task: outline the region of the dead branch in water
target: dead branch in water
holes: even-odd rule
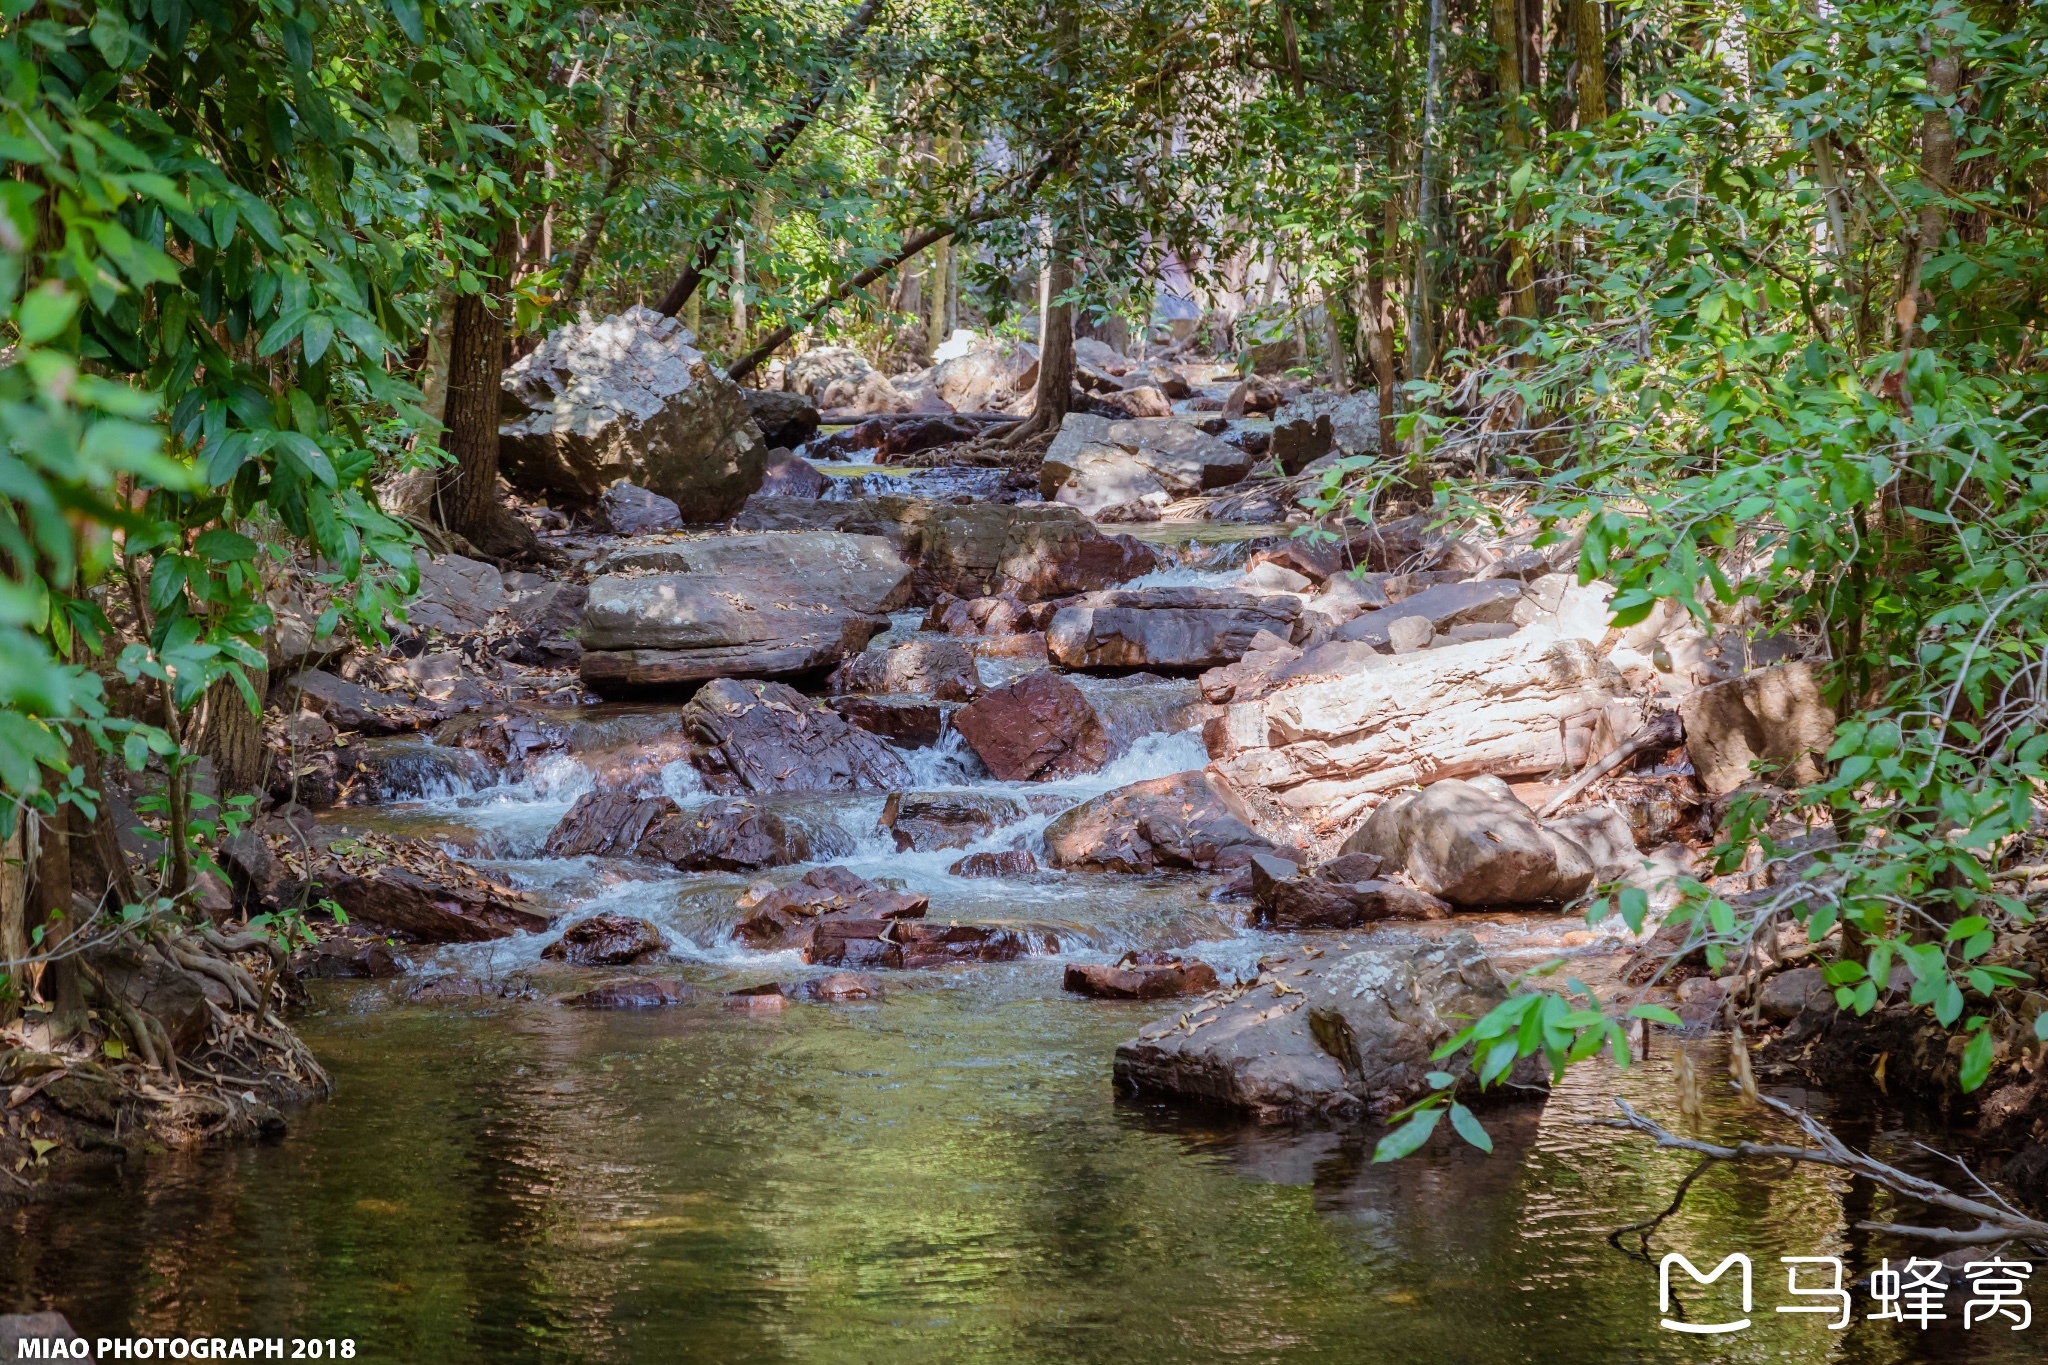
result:
[[[1671,1206],[1649,1222],[1619,1229],[1614,1236],[1633,1231],[1650,1231],[1676,1211],[1694,1180],[1712,1163],[1727,1161],[1784,1161],[1828,1166],[1868,1179],[1892,1192],[1978,1221],[1975,1228],[1951,1229],[1869,1222],[1855,1224],[1858,1230],[1887,1233],[1952,1246],[1978,1246],[2023,1239],[2048,1244],[2048,1223],[2025,1215],[1964,1166],[1965,1170],[1993,1203],[1966,1196],[1854,1150],[1808,1113],[1783,1101],[1760,1095],[1759,1102],[1796,1121],[1814,1146],[1810,1148],[1750,1142],[1724,1146],[1675,1135],[1619,1098],[1614,1099],[1623,1119],[1586,1120],[1591,1124],[1643,1133],[1662,1148],[1697,1153],[1706,1159],[1685,1180]]]

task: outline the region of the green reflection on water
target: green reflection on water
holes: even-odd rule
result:
[[[1371,1132],[1269,1132],[1114,1102],[1107,1082],[1109,1052],[1155,1009],[1062,999],[1041,965],[907,979],[879,1004],[745,1017],[707,1006],[649,1015],[589,1015],[535,1002],[456,1012],[397,1004],[385,988],[324,987],[304,1030],[340,1084],[335,1101],[299,1117],[285,1142],[163,1161],[157,1176],[9,1217],[0,1307],[57,1306],[84,1332],[352,1336],[372,1361],[1181,1361],[1185,1360],[1606,1361],[2038,1360],[2031,1333],[1899,1338],[1861,1325],[1843,1338],[1806,1319],[1775,1316],[1782,1254],[1901,1254],[1845,1240],[1844,1183],[1812,1172],[1721,1171],[1703,1180],[1659,1247],[1707,1258],[1742,1249],[1757,1259],[1758,1325],[1738,1338],[1685,1341],[1655,1328],[1655,1269],[1607,1246],[1606,1231],[1661,1207],[1690,1163],[1576,1122],[1621,1092],[1669,1115],[1662,1067],[1578,1078],[1546,1107],[1495,1116],[1495,1158],[1442,1142],[1405,1164],[1370,1166]],[[1729,1105],[1709,1125],[1732,1135],[1755,1121]]]

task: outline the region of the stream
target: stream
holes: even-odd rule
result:
[[[1813,1316],[1781,1315],[1784,1255],[1843,1257],[1853,1278],[1919,1251],[1848,1229],[1873,1211],[1869,1192],[1821,1171],[1722,1168],[1703,1178],[1654,1245],[1709,1265],[1738,1250],[1756,1261],[1758,1310],[1747,1332],[1691,1338],[1659,1328],[1656,1263],[1609,1245],[1609,1232],[1661,1210],[1693,1161],[1583,1120],[1608,1116],[1617,1094],[1676,1124],[1670,1043],[1630,1071],[1581,1066],[1547,1102],[1490,1115],[1491,1157],[1441,1134],[1416,1158],[1371,1165],[1378,1128],[1264,1129],[1216,1115],[1118,1100],[1109,1081],[1113,1048],[1176,1004],[1087,1001],[1059,988],[1066,961],[1112,961],[1128,948],[1180,947],[1231,979],[1305,937],[1247,930],[1244,904],[1210,900],[1211,877],[1062,874],[968,881],[946,872],[964,850],[900,853],[876,826],[884,793],[763,797],[855,873],[930,896],[932,918],[1016,925],[1060,947],[1016,962],[884,974],[886,995],[874,1002],[741,1012],[709,997],[651,1013],[584,1013],[552,1002],[609,976],[670,975],[717,993],[831,971],[732,943],[736,899],[756,880],[794,881],[806,866],[749,874],[685,874],[626,860],[535,856],[576,796],[627,771],[685,804],[709,799],[686,761],[640,762],[675,740],[677,707],[605,706],[578,712],[572,749],[495,786],[458,751],[393,739],[389,803],[330,813],[340,825],[433,837],[573,919],[602,909],[649,918],[666,934],[676,963],[601,973],[541,961],[548,935],[420,951],[414,976],[391,982],[314,982],[301,1033],[337,1082],[333,1100],[298,1114],[280,1141],[155,1158],[155,1167],[0,1217],[0,1311],[53,1306],[87,1334],[352,1337],[361,1360],[406,1362],[1383,1360],[1388,1361],[2038,1361],[2040,1333],[1860,1322],[1837,1334]],[[1080,682],[1097,693],[1119,747],[1105,772],[1053,785],[994,783],[956,739],[909,754],[920,787],[1035,800],[1035,808],[964,851],[1033,847],[1054,807],[1206,761],[1187,719],[1191,682]],[[1574,918],[1465,916],[1507,970],[1615,945]],[[1910,1114],[1831,1109],[1824,1097],[1787,1091],[1903,1165],[1941,1174],[1907,1139],[1930,1128]],[[408,988],[441,973],[528,983],[526,993],[413,1003]],[[1219,537],[1159,580],[1230,584],[1242,537]],[[1702,1133],[1731,1140],[1767,1129],[1755,1110],[1710,1096]],[[1694,1043],[1708,1076],[1725,1067],[1722,1042]],[[917,628],[910,612],[877,645]]]

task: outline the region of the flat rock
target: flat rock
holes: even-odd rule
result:
[[[891,834],[898,852],[968,847],[1003,826],[1023,820],[1030,812],[1022,801],[994,793],[949,791],[941,792],[892,792],[880,818],[879,827]]]
[[[684,811],[667,797],[640,798],[614,791],[594,791],[580,796],[549,836],[543,850],[550,857],[603,856],[636,857],[665,863],[684,871],[739,871],[809,861],[815,854],[811,838],[772,811],[741,800],[721,799]]]
[[[800,945],[814,922],[826,916],[879,923],[923,916],[929,903],[925,896],[892,891],[862,878],[843,867],[829,866],[810,870],[799,882],[773,891],[758,901],[734,927],[734,936],[750,947],[769,950]]]
[[[1299,598],[1220,589],[1168,587],[1101,592],[1087,595],[1074,604],[1060,607],[1047,632],[1048,649],[1056,662],[1071,669],[1136,669],[1201,670],[1232,663],[1243,657],[1261,630],[1286,641],[1303,606]]]
[[[910,770],[897,750],[886,741],[852,725],[834,711],[782,684],[717,679],[705,684],[684,708],[680,720],[690,743],[690,759],[711,789],[721,792],[834,791],[902,789],[911,785]]]
[[[589,505],[621,478],[675,502],[685,522],[706,523],[730,518],[760,486],[766,447],[737,387],[707,365],[682,323],[638,305],[612,317],[562,326],[504,372],[500,462],[515,487],[545,491],[578,505]]]
[[[1065,991],[1095,998],[1110,999],[1157,999],[1199,994],[1217,989],[1219,984],[1214,970],[1205,963],[1173,961],[1148,965],[1069,964],[1065,969],[1062,985]]]
[[[1142,404],[1148,416],[1119,420],[1084,412],[1069,412],[1041,465],[1040,488],[1044,498],[1094,515],[1114,506],[1135,503],[1157,505],[1241,481],[1250,470],[1254,457],[1202,432],[1194,424],[1171,417],[1164,394],[1146,382],[1112,397],[1127,412]]]
[[[1275,928],[1293,930],[1353,929],[1386,919],[1431,920],[1450,917],[1454,908],[1443,900],[1415,888],[1375,877],[1379,859],[1354,854],[1336,861],[1371,862],[1372,871],[1357,866],[1334,870],[1319,868],[1307,874],[1286,858],[1263,854],[1252,857],[1250,864],[1256,922]]]
[[[438,883],[404,868],[385,867],[371,875],[338,879],[328,889],[352,920],[405,935],[416,942],[429,944],[490,941],[523,932],[540,933],[552,927],[552,917],[513,902],[514,893]]]
[[[1330,952],[1318,959],[1270,961],[1251,989],[1212,993],[1199,1004],[1146,1027],[1116,1051],[1115,1076],[1120,1089],[1220,1107],[1272,1122],[1316,1116],[1384,1116],[1429,1093],[1428,1074],[1442,1069],[1456,1077],[1452,1093],[1463,1103],[1522,1098],[1546,1092],[1548,1075],[1539,1058],[1522,1059],[1496,1087],[1481,1093],[1469,1064],[1470,1048],[1441,1061],[1431,1057],[1437,1046],[1508,997],[1507,986],[1469,932],[1457,931],[1435,942]]]
[[[1124,786],[1092,799],[1058,816],[1045,830],[1044,841],[1052,866],[1068,870],[1142,873],[1167,868],[1219,871],[1246,865],[1254,854],[1275,852],[1275,845],[1254,828],[1251,812],[1226,783],[1207,770],[1196,770]]]
[[[678,984],[654,979],[639,979],[604,984],[565,1000],[561,1003],[572,1008],[599,1010],[635,1010],[673,1007],[681,1002],[682,994]]]
[[[825,703],[850,724],[883,738],[899,748],[927,748],[937,745],[947,732],[949,715],[956,709],[953,705],[917,697],[877,696],[856,693],[829,697]]]
[[[436,629],[451,635],[471,633],[487,627],[493,614],[507,604],[501,572],[491,564],[452,554],[431,557],[423,551],[416,554],[420,585],[419,591],[407,605],[407,621],[416,627]]]
[[[636,556],[613,556],[606,572],[592,581],[583,620],[581,673],[587,684],[600,691],[683,685],[712,678],[798,676],[822,672],[861,650],[909,595],[908,570],[886,539],[828,532],[781,535],[735,535],[685,542]]]
[[[636,964],[665,953],[666,944],[659,930],[647,920],[611,913],[600,913],[571,924],[556,941],[542,951],[543,959],[581,966],[612,966]]]
[[[598,499],[598,514],[614,534],[628,536],[681,529],[682,521],[680,509],[674,501],[622,480],[605,489]]]
[[[1465,624],[1512,624],[1513,614],[1523,595],[1522,584],[1509,578],[1435,585],[1380,610],[1365,612],[1339,628],[1332,638],[1343,641],[1363,641],[1377,645],[1390,645],[1394,623],[1417,617],[1426,622],[1434,635]]]
[[[884,993],[882,982],[878,977],[865,973],[843,971],[830,973],[805,983],[802,989],[806,997],[820,1002],[843,1003],[879,999]]]

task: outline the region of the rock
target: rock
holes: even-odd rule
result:
[[[785,449],[769,450],[764,462],[764,477],[762,485],[755,498],[784,497],[806,499],[822,498],[831,486],[831,478],[806,460]]]
[[[1037,382],[1039,355],[1036,345],[1005,339],[975,337],[966,350],[937,361],[931,372],[932,387],[937,396],[958,412],[1013,411],[1032,393]]]
[[[739,800],[716,800],[684,812],[668,797],[637,798],[607,789],[581,795],[548,837],[543,850],[547,857],[632,856],[665,863],[685,871],[737,871],[809,861],[814,854],[811,839],[772,811]]]
[[[515,487],[544,490],[578,505],[594,504],[606,488],[622,478],[675,502],[685,522],[706,523],[730,518],[761,484],[765,446],[737,387],[707,366],[680,323],[637,305],[616,316],[558,327],[537,349],[504,371],[500,462]]]
[[[1254,854],[1274,852],[1274,844],[1255,829],[1251,812],[1225,782],[1206,770],[1196,770],[1124,786],[1092,799],[1058,816],[1046,829],[1043,840],[1052,866],[1068,870],[1140,873],[1173,867],[1212,872],[1245,865]]]
[[[1237,703],[1203,730],[1213,760],[1234,782],[1265,787],[1291,810],[1304,811],[1362,794],[1393,791],[1422,780],[1487,773],[1515,776],[1545,773],[1568,761],[1574,769],[1586,763],[1598,715],[1624,690],[1618,674],[1587,644],[1526,631],[1508,639],[1455,645],[1386,659],[1374,667],[1330,680],[1296,682],[1259,701]]]
[[[834,694],[857,693],[914,694],[944,701],[969,701],[981,691],[973,650],[964,644],[952,639],[918,639],[883,650],[869,650],[847,659],[834,671],[826,686]]]
[[[1218,704],[1239,700],[1249,700],[1266,694],[1272,683],[1283,671],[1303,657],[1302,650],[1262,630],[1250,643],[1244,655],[1237,662],[1213,668],[1199,675],[1198,686],[1205,701]]]
[[[1254,565],[1247,570],[1242,583],[1246,589],[1262,593],[1303,594],[1312,590],[1314,583],[1310,578],[1268,559]]]
[[[336,730],[378,734],[396,733],[416,727],[419,717],[402,698],[344,680],[326,671],[310,670],[293,675],[278,685],[286,702],[322,718]]]
[[[1345,454],[1377,453],[1379,441],[1378,394],[1371,391],[1342,395],[1326,391],[1316,391],[1289,398],[1274,411],[1275,429],[1297,422],[1317,423],[1326,416],[1331,424],[1331,434],[1335,447]]]
[[[1303,472],[1310,464],[1334,450],[1335,439],[1329,414],[1320,414],[1313,418],[1301,417],[1285,421],[1275,420],[1266,454],[1280,465],[1282,472],[1290,476]]]
[[[287,871],[261,836],[250,829],[243,829],[221,840],[216,849],[217,860],[227,873],[238,900],[245,904],[257,904],[275,897],[287,881]]]
[[[889,426],[881,450],[880,463],[890,463],[903,457],[979,438],[987,429],[983,422],[967,416],[948,414],[895,422]]]
[[[622,480],[604,490],[598,501],[598,511],[604,523],[615,535],[632,536],[653,532],[680,530],[682,523],[680,509],[674,501]]]
[[[955,713],[951,723],[997,781],[1054,780],[1098,771],[1111,755],[1112,739],[1096,710],[1074,682],[1049,672],[1038,672],[988,692]]]
[[[415,942],[432,944],[486,941],[505,938],[521,932],[540,933],[551,927],[552,917],[517,904],[513,898],[518,894],[505,889],[432,881],[405,868],[383,867],[371,875],[343,877],[327,888],[353,921],[405,935]]]
[[[927,921],[898,920],[888,929],[889,949],[884,965],[914,970],[958,962],[997,962],[1014,960],[1027,954],[1025,939],[1012,930],[975,925],[939,924]]]
[[[1569,840],[1585,851],[1592,863],[1596,882],[1604,883],[1623,877],[1639,868],[1644,861],[1634,837],[1632,823],[1627,815],[1603,803],[1583,807],[1543,822],[1547,829]]]
[[[949,727],[949,716],[955,709],[954,705],[914,697],[850,694],[826,698],[826,705],[854,726],[883,738],[899,748],[927,748],[939,744]]]
[[[804,984],[803,993],[809,998],[821,1002],[840,1003],[879,999],[884,993],[880,979],[870,974],[851,972],[833,972]]]
[[[325,939],[292,955],[291,968],[298,976],[319,979],[385,979],[405,974],[409,964],[380,939],[348,935]]]
[[[1170,418],[1173,414],[1172,403],[1162,390],[1148,380],[1142,379],[1116,392],[1103,394],[1101,399],[1128,417],[1135,419]]]
[[[1379,859],[1352,853],[1333,862],[1353,864],[1348,870],[1317,869],[1315,875],[1303,875],[1297,864],[1275,855],[1259,854],[1249,860],[1256,922],[1280,929],[1350,929],[1386,919],[1430,920],[1448,918],[1454,911],[1448,903],[1424,892],[1374,876]],[[1371,871],[1362,870],[1359,864],[1370,864]]]
[[[1440,1062],[1431,1055],[1439,1044],[1507,998],[1508,989],[1470,933],[1459,931],[1431,943],[1394,945],[1322,957],[1272,976],[1234,997],[1219,993],[1145,1029],[1116,1050],[1115,1081],[1126,1092],[1163,1095],[1241,1112],[1267,1122],[1316,1116],[1386,1115],[1429,1093],[1428,1074],[1441,1070],[1455,1076],[1453,1094],[1468,1106],[1482,1099],[1512,1099],[1547,1090],[1547,1073],[1538,1057],[1520,1060],[1497,1087],[1482,1093],[1469,1063],[1470,1048]]]
[[[1573,899],[1591,887],[1597,870],[1590,854],[1561,831],[1541,823],[1500,784],[1448,779],[1417,792],[1401,793],[1380,806],[1343,845],[1343,853],[1370,853],[1409,876],[1421,889],[1460,906],[1560,903]]]
[[[1048,649],[1056,662],[1071,669],[1143,669],[1201,670],[1241,659],[1260,630],[1285,640],[1291,635],[1302,605],[1298,597],[1190,587],[1163,587],[1093,593],[1057,612],[1047,633]]]
[[[500,571],[490,564],[453,554],[432,557],[421,551],[416,554],[421,590],[407,606],[407,621],[418,628],[439,630],[450,635],[476,632],[488,625],[493,614],[505,605],[505,592]]]
[[[1414,615],[1399,615],[1384,625],[1385,641],[1394,654],[1407,654],[1429,647],[1435,637],[1435,629],[1428,616]]]
[[[837,791],[903,788],[910,784],[910,771],[895,749],[882,739],[849,724],[834,711],[781,684],[718,679],[704,685],[684,708],[680,719],[691,744],[691,760],[712,790],[722,792]]]
[[[1053,504],[939,503],[924,499],[886,497],[833,502],[763,498],[737,521],[742,527],[774,530],[823,528],[890,537],[904,561],[912,566],[912,602],[927,606],[944,595],[966,598],[1008,594],[1028,604],[1101,589],[1156,569],[1160,562],[1152,549],[1128,535],[1109,536],[1074,508]]]
[[[1150,965],[1112,966],[1100,964],[1070,964],[1065,969],[1062,985],[1065,991],[1101,999],[1157,999],[1199,994],[1217,989],[1219,984],[1214,970],[1205,963],[1175,961]]]
[[[819,424],[818,410],[803,394],[777,390],[741,388],[740,395],[764,442],[771,450],[778,447],[792,450],[808,441],[817,431]]]
[[[929,901],[923,896],[891,891],[861,878],[844,867],[828,866],[809,871],[798,883],[773,891],[758,902],[734,928],[734,935],[752,948],[767,949],[796,946],[811,927],[811,922],[825,916],[882,922],[923,916]]]
[[[1168,417],[1119,421],[1087,413],[1068,413],[1041,466],[1040,489],[1046,500],[1074,506],[1088,513],[1135,501],[1160,506],[1169,501],[1241,481],[1250,470],[1253,457],[1202,432],[1192,423]]]
[[[1464,624],[1512,624],[1513,611],[1522,598],[1522,585],[1515,580],[1499,579],[1434,585],[1398,601],[1383,609],[1364,613],[1335,631],[1336,640],[1390,644],[1390,628],[1395,621],[1413,617],[1424,618],[1436,634]]]
[[[738,535],[691,541],[636,556],[614,556],[591,584],[583,624],[581,674],[586,683],[600,692],[678,686],[711,678],[800,676],[822,672],[862,649],[909,593],[908,570],[889,543],[878,537],[815,532],[784,535]]]
[[[1788,1022],[1795,1018],[1817,997],[1828,997],[1832,994],[1825,982],[1823,969],[1818,967],[1803,967],[1777,973],[1766,979],[1757,991],[1756,1004],[1764,1018],[1779,1022]]]
[[[1056,609],[1051,603],[1027,604],[1012,596],[993,596],[964,599],[942,594],[931,606],[921,626],[923,631],[942,631],[951,636],[999,636],[1046,629]]]
[[[1835,717],[1822,697],[1812,668],[1806,663],[1787,663],[1698,689],[1679,702],[1689,756],[1701,784],[1713,795],[1725,794],[1752,780],[1751,764],[1759,764],[1764,778],[1780,786],[1794,787],[1822,780],[1820,764],[1833,742]]]
[[[1075,357],[1078,363],[1091,367],[1113,377],[1120,377],[1130,370],[1132,362],[1114,347],[1098,338],[1090,337],[1077,337],[1074,342]]]
[[[880,829],[891,832],[897,851],[964,848],[1003,826],[1024,819],[1029,812],[1022,802],[1000,795],[971,792],[897,792],[890,795],[879,821]]]
[[[873,396],[878,373],[862,353],[852,347],[822,347],[809,350],[789,361],[784,372],[784,382],[789,392],[820,409],[845,409],[863,407],[863,397]]]
[[[1033,875],[1039,870],[1037,862],[1030,852],[1021,849],[970,854],[949,866],[948,874],[966,878],[994,878]]]
[[[587,992],[565,999],[562,1004],[574,1008],[601,1010],[629,1010],[667,1008],[680,1004],[681,992],[676,984],[653,979],[638,979],[601,985]]]
[[[542,951],[542,958],[581,966],[614,966],[636,964],[666,952],[666,944],[659,930],[645,919],[609,913],[599,913],[570,925],[556,941]]]

